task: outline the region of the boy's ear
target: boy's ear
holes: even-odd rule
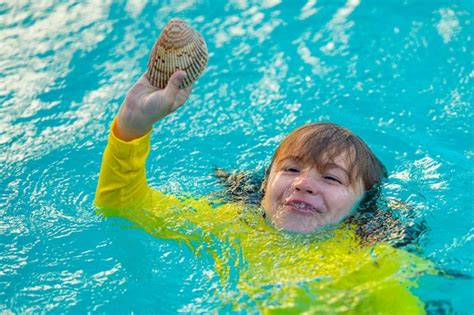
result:
[[[266,187],[270,173],[273,163],[273,161],[267,168],[265,171],[263,180],[261,184],[260,191],[262,194],[263,195],[264,195]]]

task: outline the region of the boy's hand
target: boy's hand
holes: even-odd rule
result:
[[[188,98],[192,89],[192,86],[182,89],[178,88],[187,75],[184,71],[177,71],[171,76],[165,89],[158,89],[151,85],[144,74],[129,91],[120,109],[117,119],[114,132],[117,137],[125,141],[130,141],[144,135],[150,131],[154,123],[179,108]]]

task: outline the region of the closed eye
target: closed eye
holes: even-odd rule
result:
[[[284,169],[286,172],[296,173],[300,171],[298,168],[292,167],[288,167]]]
[[[342,181],[336,177],[330,175],[326,175],[325,177],[324,175],[324,179],[326,179],[326,180],[340,184],[342,184]]]

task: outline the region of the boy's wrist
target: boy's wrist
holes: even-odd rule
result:
[[[145,135],[151,131],[151,126],[148,127],[143,125],[138,128],[133,125],[134,120],[137,120],[136,117],[131,117],[131,113],[124,111],[121,109],[117,117],[117,121],[113,127],[113,131],[116,137],[117,137],[121,140],[126,141],[131,141],[135,139],[139,138]]]

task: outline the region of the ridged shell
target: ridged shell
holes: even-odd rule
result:
[[[164,28],[155,44],[149,59],[148,66],[147,77],[152,85],[161,89],[165,88],[168,81],[171,75],[178,70],[186,70],[187,76],[181,85],[181,89],[190,86],[201,74],[207,65],[208,55],[207,47],[204,40],[200,34],[189,26],[181,19],[172,19]]]

